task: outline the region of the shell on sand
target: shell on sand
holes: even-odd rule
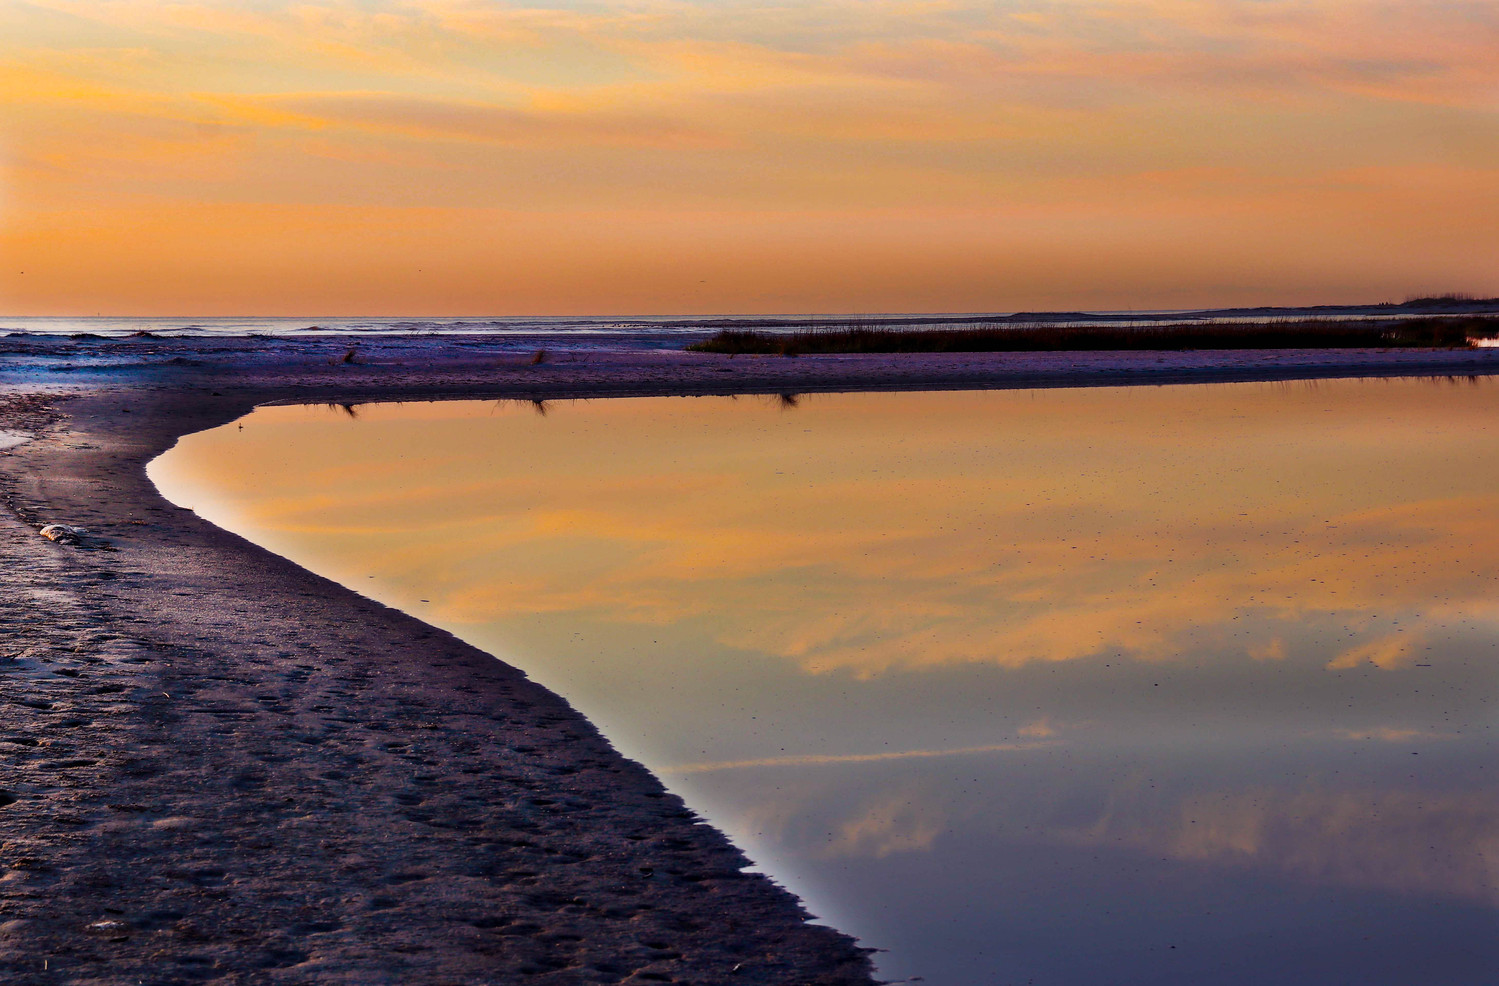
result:
[[[78,544],[88,532],[82,528],[59,524],[49,524],[42,527],[39,532],[41,536],[62,544]]]

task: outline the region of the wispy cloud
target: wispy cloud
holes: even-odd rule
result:
[[[1336,731],[1336,735],[1351,741],[1362,742],[1371,741],[1393,743],[1404,743],[1426,741],[1445,741],[1454,739],[1456,734],[1409,728],[1385,726],[1365,729],[1344,729]]]
[[[1183,795],[1170,811],[1154,800],[1121,787],[1108,811],[1091,826],[1064,834],[1065,841],[1115,848],[1130,847],[1204,866],[1263,869],[1309,883],[1373,888],[1493,904],[1497,899],[1493,875],[1499,870],[1499,805],[1486,793],[1386,790],[1338,790],[1309,785],[1303,789],[1204,790]]]
[[[898,853],[924,852],[930,850],[945,828],[945,818],[940,808],[923,798],[917,789],[891,791],[863,806],[851,817],[842,822],[819,854],[828,857],[883,858]]]
[[[709,244],[684,267],[665,243],[653,268],[611,280],[614,245],[563,229],[582,284],[544,285],[537,297],[575,311],[638,303],[628,286],[650,283],[649,299],[686,307],[1027,307],[1080,285],[1118,304],[1317,296],[1450,277],[1475,290],[1492,269],[1473,262],[1498,211],[1494,114],[1499,24],[1491,3],[1408,4],[1387,0],[1057,0],[1010,3],[824,0],[790,6],[652,1],[519,7],[448,0],[239,4],[39,0],[0,8],[0,109],[6,120],[3,165],[12,208],[0,252],[34,259],[18,302],[53,306],[86,277],[62,257],[115,265],[107,280],[139,285],[134,305],[166,301],[109,237],[145,205],[182,240],[196,208],[291,205],[315,223],[353,206],[367,230],[382,227],[381,205],[408,207],[400,235],[353,271],[311,274],[287,235],[192,237],[216,261],[212,284],[231,308],[265,281],[251,273],[286,257],[290,309],[320,297],[353,298],[383,284],[382,307],[521,303],[467,273],[441,292],[391,275],[438,227],[422,208],[473,208],[471,231],[442,237],[475,270],[520,254],[483,236],[485,207],[553,214],[582,208],[633,230],[648,259],[661,226]],[[51,255],[36,255],[30,236],[82,201],[99,220]],[[1423,251],[1393,249],[1423,237]]]
[[[730,406],[698,406],[689,425],[647,403],[607,411],[580,404],[532,429],[528,416],[492,421],[512,460],[548,464],[513,473],[474,453],[459,420],[429,420],[420,444],[445,484],[394,482],[396,466],[370,452],[306,463],[283,490],[265,487],[269,468],[244,455],[222,465],[222,486],[259,488],[256,524],[293,539],[332,539],[372,571],[420,581],[445,619],[475,625],[521,613],[575,614],[578,619],[657,626],[693,622],[729,649],[781,658],[811,673],[872,677],[894,672],[982,664],[1012,668],[1096,658],[1169,664],[1202,656],[1328,677],[1365,666],[1411,674],[1421,655],[1462,622],[1499,623],[1485,573],[1471,558],[1499,553],[1499,536],[1487,521],[1497,507],[1480,464],[1459,488],[1430,486],[1417,474],[1448,475],[1452,461],[1471,461],[1469,424],[1431,421],[1427,390],[1356,384],[1330,413],[1314,392],[1261,394],[1250,422],[1239,394],[1212,392],[1130,394],[1137,425],[1111,425],[1108,447],[1100,445],[1098,418],[1119,395],[1083,393],[1061,398],[976,394],[877,408],[811,406],[820,439],[793,428],[767,440],[763,422]],[[1261,465],[1223,498],[1199,495],[1205,474],[1241,475],[1245,459]],[[1369,414],[1402,421],[1372,445]],[[619,458],[598,458],[604,413],[612,436]],[[432,518],[413,531],[392,528],[392,516]],[[1321,429],[1307,436],[1294,422],[1315,411]],[[882,441],[913,435],[896,461]],[[869,473],[867,462],[896,462],[900,474]],[[1476,391],[1474,429],[1491,398]],[[1168,441],[1151,422],[1176,421]],[[941,415],[942,429],[922,427],[926,414]],[[264,446],[283,458],[288,444],[271,440]],[[371,409],[367,427],[380,428],[383,411]],[[329,491],[309,497],[305,482]]]
[[[741,760],[691,763],[659,768],[662,773],[681,775],[755,768],[800,767],[882,762],[899,760],[941,758],[1038,749],[1053,744],[1036,741],[999,743],[950,749],[926,749],[844,754],[817,754],[791,755]]]
[[[261,103],[286,115],[286,119],[314,129],[344,127],[382,134],[517,144],[616,144],[649,147],[721,144],[708,130],[679,121],[597,110],[551,111],[478,103],[420,98],[380,93],[333,93],[266,97]]]

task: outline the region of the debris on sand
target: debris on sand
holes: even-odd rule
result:
[[[41,536],[58,543],[74,545],[80,544],[88,533],[84,528],[58,524],[49,524],[42,527],[39,532]]]

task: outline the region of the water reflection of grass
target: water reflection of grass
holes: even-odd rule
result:
[[[1102,326],[1046,325],[1008,327],[976,326],[946,329],[886,328],[857,323],[785,333],[729,329],[688,347],[692,351],[716,353],[780,355],[856,353],[1240,349],[1301,349],[1467,347],[1476,339],[1499,337],[1499,316],[1423,317],[1393,320],[1347,320],[1313,319],[1274,322],[1184,323],[1150,326]]]

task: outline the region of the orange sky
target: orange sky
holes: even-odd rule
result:
[[[344,3],[159,3],[130,0],[0,0],[0,314],[625,314],[776,311],[953,311],[1359,301],[1450,289],[1499,294],[1499,8],[1489,0],[807,0],[779,5],[679,0],[513,5],[464,0]]]

